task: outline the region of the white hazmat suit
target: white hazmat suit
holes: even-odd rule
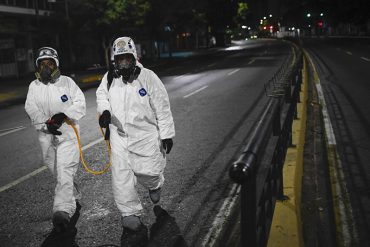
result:
[[[85,114],[86,110],[86,106],[84,94],[72,79],[66,76],[61,76],[53,83],[49,83],[45,84],[38,80],[32,81],[29,88],[25,105],[25,109],[31,120],[37,130],[42,152],[44,162],[56,178],[57,182],[55,192],[53,207],[53,212],[62,211],[67,213],[71,218],[76,209],[76,204],[73,190],[74,186],[73,180],[77,170],[79,162],[79,151],[75,134],[72,127],[64,123],[59,129],[63,135],[53,135],[48,132],[45,124],[38,123],[44,123],[54,115],[58,113],[64,113],[76,126],[79,130],[78,122]]]
[[[107,73],[105,74],[99,87],[96,92],[97,98],[97,110],[101,115],[106,109],[111,113],[112,117],[110,127],[110,139],[112,154],[112,185],[114,198],[122,217],[133,215],[139,215],[142,208],[138,195],[135,188],[137,181],[150,190],[154,190],[161,187],[164,181],[163,173],[166,163],[165,153],[161,145],[161,140],[175,137],[174,124],[167,92],[163,84],[156,74],[152,71],[143,67],[137,62],[141,69],[139,76],[131,82],[123,82],[121,78],[114,78],[108,91]]]

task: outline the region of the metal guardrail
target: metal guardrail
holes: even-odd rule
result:
[[[270,81],[268,87],[265,86],[266,94],[270,97],[267,105],[251,136],[248,141],[245,148],[237,160],[233,163],[229,169],[229,175],[233,181],[241,185],[241,246],[262,247],[266,246],[268,238],[275,206],[276,200],[283,200],[287,198],[283,194],[283,177],[282,170],[286,154],[288,147],[292,145],[292,124],[297,115],[297,103],[301,101],[299,97],[301,89],[303,60],[301,51],[297,51],[295,58],[295,63],[289,66],[286,60]],[[263,177],[257,179],[257,177],[267,145],[273,138],[275,146],[271,161],[268,165]]]

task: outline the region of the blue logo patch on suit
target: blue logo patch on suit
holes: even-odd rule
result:
[[[142,97],[146,95],[147,93],[145,89],[143,88],[142,87],[139,91],[140,96],[142,96]]]
[[[67,94],[66,96],[65,94],[61,96],[62,103],[63,102],[69,101],[68,100]]]

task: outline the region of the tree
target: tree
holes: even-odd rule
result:
[[[82,0],[78,1],[70,1],[70,13],[73,24],[76,40],[86,39],[86,37],[90,37],[100,41],[102,48],[104,52],[105,64],[109,66],[109,52],[113,39],[122,33],[126,35],[133,35],[139,28],[144,27],[145,17],[150,8],[150,2],[143,0]]]
[[[248,4],[244,2],[239,2],[238,5],[237,9],[237,13],[235,17],[234,16],[234,21],[239,24],[245,24],[245,21],[246,23],[249,7],[248,9]]]
[[[225,38],[225,33],[226,29],[234,27],[235,23],[233,18],[236,14],[238,6],[238,1],[234,0],[216,0],[212,1],[207,1],[207,18],[209,22],[212,29],[212,32],[216,39],[216,46],[224,46],[226,41]]]
[[[245,4],[238,4],[239,0],[190,0],[186,1],[180,0],[80,0],[78,1],[69,1],[70,17],[70,24],[73,40],[74,53],[81,53],[88,48],[88,44],[100,54],[104,54],[105,65],[109,63],[109,51],[112,41],[119,36],[125,35],[131,36],[135,39],[144,39],[153,41],[160,41],[169,45],[170,51],[175,35],[183,33],[190,34],[190,39],[197,47],[199,34],[208,34],[210,29],[216,38],[218,45],[225,45],[225,30],[235,25],[235,20],[244,18],[246,8]],[[96,44],[97,42],[101,44],[97,49]],[[91,56],[91,51],[86,53]],[[238,17],[234,18],[238,12]]]

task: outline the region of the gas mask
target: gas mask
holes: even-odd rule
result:
[[[60,71],[58,67],[55,67],[55,69],[51,68],[50,66],[46,65],[41,66],[39,65],[36,73],[35,74],[37,79],[41,81],[41,82],[45,84],[50,83],[55,83],[55,82],[60,76]]]
[[[132,82],[132,79],[140,73],[141,69],[137,66],[135,65],[136,61],[133,55],[131,54],[121,54],[123,55],[116,56],[115,59],[115,66],[118,74],[122,76],[122,80],[125,82]]]

